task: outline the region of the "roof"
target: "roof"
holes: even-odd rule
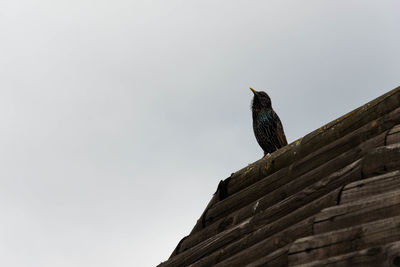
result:
[[[181,240],[169,259],[158,266],[345,266],[350,264],[356,266],[381,266],[385,263],[393,264],[388,266],[400,266],[400,86],[376,99],[314,131],[300,139],[234,173],[228,178],[220,182],[216,192],[189,235]]]

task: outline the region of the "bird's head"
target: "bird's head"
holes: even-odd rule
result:
[[[266,108],[272,108],[271,101],[271,100],[267,93],[263,91],[257,91],[252,88],[249,89],[254,93],[254,95],[252,103],[252,109],[256,109],[260,110]]]

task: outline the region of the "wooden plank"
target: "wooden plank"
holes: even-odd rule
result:
[[[360,199],[379,194],[400,189],[400,169],[395,171],[389,172],[381,175],[358,181],[346,185],[341,195],[340,200],[340,204],[350,203],[356,201]]]
[[[216,203],[207,211],[205,221],[207,225],[248,204],[256,200],[279,187],[307,173],[316,172],[330,168],[329,164],[338,157],[342,157],[346,152],[351,151],[355,152],[352,159],[336,169],[344,166],[350,162],[366,154],[368,150],[378,146],[383,146],[385,142],[386,132],[374,136],[375,131],[371,131],[371,125],[367,124],[356,131],[349,134],[324,147],[321,148],[295,163],[291,166],[280,170],[271,175],[240,191],[228,198]],[[400,108],[399,111],[390,121],[396,121],[400,120]],[[354,150],[355,146],[360,149]],[[376,129],[380,128],[375,124]],[[381,118],[382,122],[385,119]]]
[[[393,156],[393,152],[397,153],[400,151],[397,146],[393,146],[385,147],[382,149],[380,148],[377,150],[379,153],[384,152],[382,153],[386,166],[388,162],[386,159],[391,159],[392,156]],[[275,213],[274,214],[275,205],[268,209],[270,210],[269,211],[269,212],[273,213],[268,215],[268,219],[277,219],[280,217],[285,215],[284,211],[285,212],[290,212],[290,211],[283,209],[279,208],[279,210]],[[246,217],[249,213],[249,211],[243,210],[240,211],[244,213],[237,213],[235,218],[232,219],[233,223],[235,221],[240,221]],[[293,208],[296,207],[299,207],[295,204],[301,203],[300,199],[305,199],[301,196],[299,196],[297,200],[295,199],[288,200],[289,202],[291,201],[296,203],[290,206]],[[266,218],[262,218],[262,216],[255,216],[255,219],[259,219],[263,220]],[[390,157],[386,156],[388,154],[392,155]],[[223,246],[223,243],[219,244]],[[349,182],[351,181],[346,181]],[[267,203],[269,202],[264,202]]]
[[[360,199],[356,202],[345,204],[324,209],[316,216],[313,228],[314,234],[318,234],[326,232],[345,228],[373,221],[396,216],[400,216],[400,187],[399,190],[377,195],[363,199]]]
[[[240,201],[247,203],[246,208],[239,210],[239,217],[236,213],[232,216],[236,216],[238,221],[249,216],[253,215],[256,211],[260,211],[265,209],[293,194],[318,181],[322,178],[327,176],[344,167],[360,157],[361,149],[357,148],[348,151],[303,175],[295,178],[290,179],[290,177],[286,176],[280,178],[278,183],[283,184],[279,187],[273,186],[270,187],[275,190],[271,191],[267,189],[264,195],[254,201],[248,203],[245,199],[247,195],[252,200],[251,194],[252,196],[253,191],[246,190],[243,194],[237,193],[244,197],[238,198],[234,196],[228,201],[225,202],[226,205],[216,205],[210,208],[206,215],[206,225],[210,224],[217,219],[226,216],[226,212],[223,212],[223,208],[228,206],[235,207],[237,205],[241,206]],[[372,148],[376,143],[369,140],[367,142],[371,143],[370,147]],[[256,206],[256,210],[248,208],[248,204],[252,207]],[[379,139],[383,142],[384,134],[382,134]],[[260,188],[265,188],[264,186],[260,186]]]
[[[302,238],[294,242],[290,249],[288,258],[290,266],[298,264],[302,264],[335,256],[342,254],[364,249],[370,247],[382,245],[400,240],[400,216],[390,218],[372,222],[353,227]]]
[[[217,201],[213,198],[213,202],[205,211],[193,230],[190,237],[185,239],[181,244],[179,252],[183,251],[215,234],[217,232],[207,231],[203,231],[200,229],[206,227],[214,222],[218,221],[218,226],[212,228],[218,232],[232,225],[228,222],[233,222],[231,218],[220,220],[219,219],[253,201],[255,206],[256,199],[262,195],[275,189],[283,184],[299,177],[298,173],[305,170],[300,167],[296,167],[296,173],[293,166],[289,166],[269,176],[255,184],[221,201]],[[379,123],[375,122],[369,124],[358,130],[358,134],[364,137],[350,134],[342,140],[337,140],[337,142],[323,151],[327,153],[332,151],[341,152],[340,146],[347,147],[345,144],[359,144],[358,151],[359,156],[353,155],[353,159],[362,156],[373,147],[380,146],[384,144],[386,133],[382,133],[360,144],[358,142],[375,132],[371,129],[380,129],[384,128],[381,124],[386,125],[390,125],[394,124],[400,120],[400,108],[382,117],[378,119]],[[312,153],[307,159],[309,163],[318,164],[318,158],[322,161],[315,172],[322,169],[329,161],[327,157],[322,157],[318,154]],[[305,166],[304,160],[300,160],[295,166]],[[191,235],[199,231],[198,235]],[[342,152],[339,157],[344,154]]]
[[[327,267],[341,267],[346,266],[359,267],[363,267],[394,266],[392,267],[400,266],[400,242],[398,241],[391,243],[385,245],[372,247],[365,249],[329,258],[311,262],[306,264],[296,265],[294,266],[299,267],[318,267],[322,266]]]
[[[258,218],[254,216],[245,221],[214,236],[181,253],[159,266],[186,266],[198,261],[194,266],[210,266],[237,253],[238,252],[286,229],[288,231],[293,228],[295,224],[317,213],[324,208],[336,203],[339,189],[334,176],[330,176],[313,188],[308,188],[298,196],[287,202],[276,205],[275,211],[284,210],[281,217],[294,210],[291,214],[278,220],[275,219],[271,220],[268,214],[263,214]],[[360,161],[351,168],[348,168],[347,174],[343,175],[343,179],[351,179],[355,177],[360,173],[361,167]],[[297,230],[293,232],[294,236],[286,233],[286,238],[294,238],[290,242],[299,237],[295,234],[310,233],[312,224],[312,220],[308,226],[302,226],[303,231]],[[307,194],[308,198],[299,203],[298,198]],[[282,246],[287,244],[278,243],[276,246]],[[297,208],[292,208],[293,204],[297,204]],[[282,239],[282,242],[288,239]],[[288,230],[289,226],[293,226]]]
[[[323,178],[302,190],[301,191],[287,197],[275,205],[269,207],[254,216],[254,222],[260,221],[260,222],[276,220],[288,214],[318,198],[350,182],[357,180],[361,178],[361,170],[362,160],[359,160],[328,176]]]
[[[400,124],[395,126],[388,132],[388,134],[386,140],[386,145],[392,145],[390,144],[400,143]]]
[[[258,223],[253,225],[255,231],[245,236],[241,236],[235,241],[223,247],[193,264],[193,267],[200,267],[213,266],[219,263],[223,265],[232,266],[241,266],[250,262],[286,245],[291,243],[298,238],[312,234],[312,223],[315,218],[311,217],[324,208],[335,204],[340,189],[337,189],[305,205],[284,217],[271,223],[267,224]]]
[[[362,143],[354,149],[341,154],[336,158],[323,164],[317,168],[301,176],[295,178],[291,178],[287,176],[280,176],[286,173],[278,172],[236,194],[233,196],[217,203],[208,209],[203,218],[206,228],[191,235],[184,240],[180,245],[180,253],[226,229],[267,208],[304,188],[335,171],[347,165],[353,160],[362,156],[375,147],[384,143],[385,133],[383,133]],[[259,195],[254,191],[259,192],[264,191],[264,196],[242,208],[242,203],[248,203],[247,198],[252,200],[254,195]],[[231,211],[235,208],[238,210],[230,214],[223,210]],[[283,183],[287,183],[282,186],[275,188]]]
[[[284,267],[288,265],[288,252],[290,245],[288,245],[278,249],[271,253],[261,258],[246,265],[246,267]]]
[[[282,186],[290,181],[289,177],[288,168],[285,168],[267,177],[252,185],[224,200],[217,203],[211,207],[205,215],[205,221],[206,227],[219,219],[248,205],[262,197]]]
[[[262,159],[232,174],[227,185],[226,191],[229,196],[275,172],[289,166],[297,159],[303,159],[315,150],[315,147],[323,147],[347,134],[368,123],[377,119],[385,114],[398,113],[395,109],[399,107],[400,103],[400,86],[373,100],[359,108],[324,126],[316,130],[302,138]],[[376,132],[381,132],[394,126],[397,122],[387,121],[383,121]],[[203,218],[201,217],[196,224],[191,232],[191,234],[201,230],[203,228]],[[371,133],[376,127],[377,123],[371,122]],[[208,207],[215,203],[215,198],[213,198]]]
[[[377,148],[378,150],[380,149],[384,151],[379,151],[376,153],[383,155],[384,169],[387,171],[395,170],[399,169],[400,165],[400,143],[395,143],[381,148]]]
[[[167,261],[160,264],[159,266],[187,266],[200,259],[206,256],[224,246],[234,241],[243,236],[245,236],[255,229],[250,224],[252,220],[251,218],[243,222],[206,240],[187,250],[182,252],[175,256],[171,258]]]
[[[365,158],[365,162],[363,170],[364,177],[369,177],[388,172],[389,171],[399,169],[400,163],[400,143],[396,143],[391,145],[379,147],[370,153]]]
[[[355,167],[350,167],[348,171],[343,171],[343,170],[325,178],[300,192],[291,196],[275,205],[254,215],[251,220],[239,227],[234,227],[235,231],[228,230],[227,234],[223,232],[219,235],[199,244],[200,247],[196,246],[176,256],[179,263],[179,258],[183,259],[185,263],[191,263],[236,240],[241,238],[241,237],[251,233],[263,225],[273,222],[306,204],[322,195],[328,191],[355,180],[360,179],[361,171],[361,164],[357,163]],[[390,152],[394,149],[388,149],[386,146],[384,150]]]
[[[224,230],[243,221],[252,216],[257,220],[270,222],[281,217],[319,197],[338,187],[355,180],[361,179],[361,162],[359,161],[351,164],[340,170],[335,172],[329,176],[329,172],[326,169],[334,170],[341,166],[345,165],[356,156],[354,156],[359,150],[347,152],[334,160],[334,162],[330,162],[318,169],[309,173],[307,176],[303,176],[276,190],[255,202],[225,217],[201,231],[195,234],[190,236],[183,241],[181,245],[181,253],[212,237]],[[322,188],[318,185],[335,181],[340,182]],[[282,201],[281,205],[274,205]],[[304,188],[304,192],[300,191]],[[286,197],[287,201],[283,201]]]
[[[252,262],[256,259],[262,258],[265,254],[278,250],[278,249],[287,246],[288,248],[290,244],[294,242],[297,238],[309,235],[312,231],[312,217],[311,219],[303,221],[290,227],[255,245],[247,249],[243,250],[229,258],[226,259],[221,262],[210,265],[209,262],[204,261],[199,264],[195,264],[191,267],[200,267],[198,266],[206,267],[211,266],[218,267],[239,266],[243,266]],[[219,261],[223,259],[218,259]]]

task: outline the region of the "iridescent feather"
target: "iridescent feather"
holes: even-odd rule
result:
[[[269,97],[265,92],[261,91],[256,91],[250,87],[254,94],[252,105],[253,128],[254,133],[258,143],[264,151],[264,156],[277,150],[282,147],[287,145],[287,141],[284,132],[282,124],[278,116],[272,108],[271,101]]]

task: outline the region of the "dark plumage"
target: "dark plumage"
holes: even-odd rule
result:
[[[249,88],[254,94],[252,105],[253,129],[258,143],[264,151],[264,156],[277,150],[282,147],[287,145],[287,141],[284,132],[282,124],[278,116],[272,108],[271,100],[267,93],[261,91],[257,91],[252,88]]]

